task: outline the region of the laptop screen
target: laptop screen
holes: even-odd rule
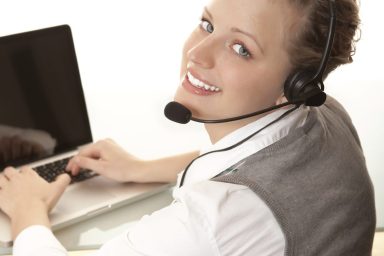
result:
[[[73,42],[69,26],[65,25],[56,27],[7,36],[0,38],[0,166],[1,170],[6,166],[22,165],[32,161],[48,157],[54,154],[72,150],[81,145],[92,142],[92,137]]]

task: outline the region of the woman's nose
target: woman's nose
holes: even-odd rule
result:
[[[213,40],[208,39],[210,38],[205,38],[191,47],[188,51],[187,54],[188,60],[196,65],[200,66],[200,67],[208,69],[213,67],[215,62],[214,58],[214,54],[215,48]]]

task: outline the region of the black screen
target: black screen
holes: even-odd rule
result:
[[[71,31],[68,25],[55,27],[8,36],[0,37],[0,172],[5,166],[14,165],[21,165],[31,161],[47,157],[53,154],[63,152],[74,149],[81,145],[92,142],[92,137],[85,103]]]

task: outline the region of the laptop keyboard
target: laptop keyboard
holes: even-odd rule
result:
[[[56,177],[61,174],[66,173],[70,175],[71,177],[71,183],[73,183],[83,181],[98,175],[92,171],[88,170],[81,170],[78,175],[74,176],[65,169],[70,159],[70,157],[63,159],[50,163],[40,166],[33,168],[40,176],[48,182],[51,182],[55,181]]]

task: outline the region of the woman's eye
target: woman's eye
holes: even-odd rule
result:
[[[249,57],[252,55],[249,52],[243,45],[237,43],[232,46],[232,47],[235,52],[239,55],[243,57]]]
[[[214,27],[213,26],[209,21],[205,20],[201,20],[200,26],[206,31],[209,33],[212,33],[214,31]]]

